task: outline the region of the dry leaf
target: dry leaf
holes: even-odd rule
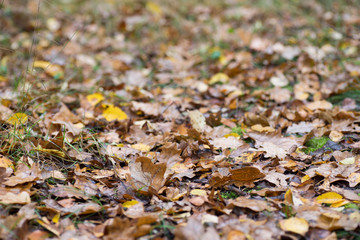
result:
[[[218,73],[214,75],[213,75],[210,80],[209,83],[211,85],[213,85],[217,83],[227,83],[229,80],[229,76],[223,73]]]
[[[136,161],[129,164],[131,180],[135,189],[136,190],[148,192],[149,186],[157,191],[164,185],[165,181],[166,164],[164,163],[156,164],[152,163],[151,159],[146,157],[140,157],[136,159]]]
[[[9,192],[3,195],[0,195],[0,203],[5,204],[27,204],[31,202],[30,196],[29,193],[25,192],[18,193],[20,194],[15,194],[11,192]]]
[[[285,231],[288,231],[296,233],[304,236],[308,231],[309,229],[309,225],[307,221],[303,218],[293,217],[290,218],[285,220],[281,220],[279,223],[281,229]]]
[[[41,61],[36,61],[33,63],[33,67],[35,68],[39,68],[43,69],[46,73],[52,77],[56,77],[60,79],[63,79],[64,77],[64,73],[62,68],[60,65],[49,63],[51,62]]]
[[[204,116],[200,111],[196,110],[194,111],[188,111],[189,117],[193,128],[197,131],[201,133],[202,132],[203,132],[206,125],[206,120]]]

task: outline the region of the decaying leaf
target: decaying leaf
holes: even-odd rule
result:
[[[360,229],[360,113],[360,84],[359,39],[360,9],[358,1],[275,1],[258,1],[256,5],[249,1],[167,1],[155,0],[133,1],[98,0],[90,1],[51,1],[51,5],[39,1],[15,0],[0,5],[0,239],[138,239],[213,240],[331,239],[355,239]]]
[[[18,193],[20,194],[15,194],[11,192],[9,192],[3,195],[0,195],[0,203],[5,204],[27,204],[31,202],[30,196],[29,193],[25,192]]]
[[[202,132],[203,132],[206,125],[206,120],[202,113],[200,111],[196,110],[194,111],[190,111],[188,112],[192,126],[194,129],[201,133]]]
[[[150,187],[156,191],[157,191],[164,185],[165,181],[166,163],[162,163],[156,164],[152,163],[151,159],[146,157],[139,157],[133,162],[129,163],[131,181],[135,190],[140,191],[148,192]]]

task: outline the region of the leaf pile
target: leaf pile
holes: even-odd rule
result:
[[[359,47],[360,7],[357,1],[193,1],[127,0],[87,1],[78,0],[49,2],[27,1],[5,1],[0,7],[0,70],[0,239],[343,239],[358,239],[360,230],[360,145],[359,78],[360,74]]]

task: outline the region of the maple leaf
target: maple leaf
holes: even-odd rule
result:
[[[157,191],[164,185],[165,181],[166,163],[162,163],[156,164],[152,163],[151,159],[146,157],[138,157],[134,162],[130,162],[129,166],[130,170],[130,175],[133,187],[136,190],[147,192],[150,187],[156,191]]]
[[[258,147],[258,150],[266,152],[265,157],[270,157],[272,158],[277,157],[281,159],[285,158],[287,154],[289,154],[291,149],[295,146],[295,147],[299,145],[297,141],[290,137],[284,137],[280,135],[280,134],[276,132],[270,133],[265,134],[265,133],[250,132],[249,131],[248,136],[255,140],[255,146]]]

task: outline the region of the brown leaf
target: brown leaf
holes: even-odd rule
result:
[[[11,192],[9,192],[3,195],[0,195],[0,203],[3,204],[27,204],[31,202],[30,196],[29,193],[28,193],[24,191],[19,194],[15,194]]]
[[[246,208],[253,210],[251,211],[260,212],[266,210],[270,211],[274,209],[269,206],[267,202],[263,200],[249,199],[245,197],[239,197],[233,200],[230,200],[228,205],[227,208],[231,208],[231,209],[235,207]]]
[[[247,135],[256,141],[256,142],[255,146],[259,148],[259,150],[267,152],[266,153],[265,157],[274,157],[285,158],[285,156],[289,153],[290,153],[292,147],[295,146],[299,145],[297,141],[290,137],[285,137],[281,136],[278,132],[268,133],[269,134],[255,132],[251,132]]]
[[[75,124],[73,123],[78,123],[80,120],[80,118],[76,115],[70,111],[66,105],[62,103],[59,112],[58,112],[51,118],[55,121],[59,121],[68,122]]]
[[[265,177],[265,173],[264,175],[258,168],[248,166],[250,167],[245,167],[238,169],[232,170],[230,171],[231,175],[230,174],[230,179],[234,181],[247,182],[257,180],[262,178]]]
[[[161,111],[160,106],[158,103],[146,103],[133,101],[132,104],[132,110],[135,112],[141,111],[142,112],[146,115],[149,116],[156,116],[160,115]]]
[[[209,239],[216,240],[220,239],[219,235],[218,234],[214,228],[211,228],[205,229],[201,221],[200,216],[192,216],[189,220],[185,226],[177,226],[175,230],[175,240],[204,240]]]
[[[164,175],[166,171],[166,163],[154,164],[150,158],[144,157],[140,157],[136,159],[136,161],[129,164],[131,180],[135,190],[139,190],[147,192],[150,186],[157,191],[164,185],[165,181]]]
[[[29,168],[25,163],[19,163],[16,170],[15,175],[8,178],[7,177],[6,181],[2,183],[7,186],[12,186],[12,187],[17,185],[35,181],[36,180],[40,178],[40,170],[38,165],[34,164],[32,165],[30,169]]]

